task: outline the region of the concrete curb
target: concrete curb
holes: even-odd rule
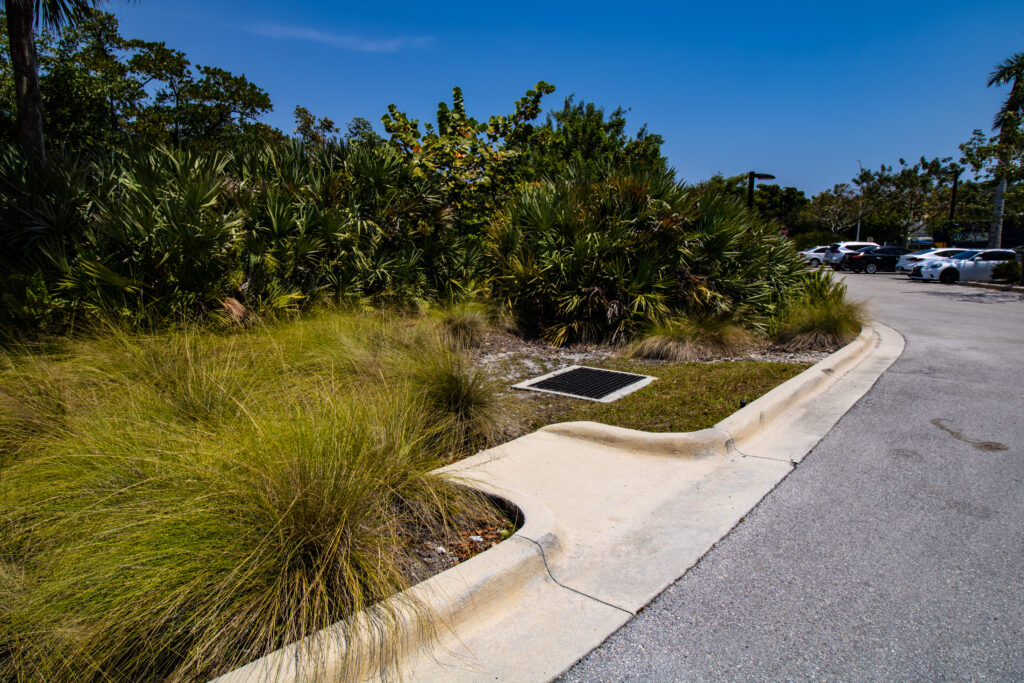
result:
[[[439,624],[442,631],[452,634],[457,627],[494,610],[521,592],[523,587],[548,576],[547,559],[557,557],[564,534],[549,508],[528,494],[496,486],[488,482],[450,475],[458,482],[513,503],[524,523],[512,537],[480,554],[426,580],[391,598],[405,618],[399,657],[408,658],[411,652],[430,648],[429,640],[430,630],[421,623],[424,614]],[[246,683],[254,681],[284,681],[335,680],[341,678],[343,653],[339,647],[348,624],[342,623],[321,632],[303,642],[289,645],[215,679],[215,683]],[[314,668],[302,668],[303,654],[314,649],[323,661]],[[373,678],[379,673],[366,667],[362,678]],[[416,605],[415,609],[406,609],[405,605]]]
[[[1017,292],[1024,293],[1024,286],[1005,283],[995,283],[973,282],[968,281],[956,283],[962,286],[1000,291]]]
[[[383,673],[365,670],[366,678],[403,676],[418,680],[546,680],[558,675],[595,647],[680,576],[767,494],[875,381],[902,351],[903,339],[888,327],[865,327],[855,341],[708,429],[690,433],[655,434],[586,422],[556,424],[438,470],[457,481],[509,501],[521,510],[526,522],[510,539],[392,598],[400,604],[418,602],[442,624],[438,647],[421,649],[423,631],[411,621],[397,666]],[[255,680],[297,681],[337,677],[341,654],[331,645],[319,651],[326,660],[314,676],[295,667],[304,644],[291,645],[217,679],[226,683]],[[326,630],[319,637],[337,641],[341,626]]]

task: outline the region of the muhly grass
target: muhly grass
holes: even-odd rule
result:
[[[654,327],[638,342],[630,348],[631,357],[676,362],[698,361],[736,354],[754,345],[755,335],[728,317],[716,316],[680,317]]]
[[[427,336],[422,345],[411,354],[408,369],[408,377],[414,390],[422,399],[426,411],[425,415],[440,441],[439,446],[454,453],[470,451],[497,443],[508,430],[513,416],[512,405],[500,397],[498,384],[485,369],[472,365],[465,355],[446,347],[441,338]]]
[[[412,540],[423,534],[442,539],[467,522],[496,514],[483,498],[430,473],[460,447],[490,440],[500,409],[492,391],[435,332],[435,345],[416,356],[425,332],[371,316],[335,314],[289,324],[218,334],[183,331],[151,336],[117,335],[69,343],[56,355],[7,354],[0,376],[4,408],[31,399],[33,408],[0,421],[0,445],[18,444],[15,455],[5,458],[0,483],[4,505],[0,543],[0,680],[201,680],[222,673],[360,612],[361,622],[337,630],[335,642],[306,641],[305,666],[314,665],[319,647],[335,647],[345,654],[342,676],[355,675],[363,661],[387,662],[419,607],[384,600],[409,585]],[[423,377],[447,377],[449,383],[436,390],[416,372],[426,365]],[[399,342],[403,330],[414,330],[419,340]]]
[[[832,279],[830,275],[820,273],[807,278],[799,293],[784,311],[775,334],[776,341],[785,349],[793,351],[829,349],[844,345],[853,339],[860,331],[866,320],[863,303],[850,301],[846,296],[846,284]]]
[[[463,302],[438,308],[430,312],[433,319],[437,321],[444,334],[448,337],[458,346],[466,348],[474,348],[480,345],[485,336],[492,326],[492,311],[484,305],[472,302]]]

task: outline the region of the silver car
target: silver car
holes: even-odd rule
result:
[[[825,256],[823,263],[829,265],[835,270],[839,270],[843,255],[856,251],[865,247],[873,246],[875,247],[880,246],[874,242],[865,242],[851,241],[849,242],[840,242],[829,244],[829,249]]]
[[[811,267],[816,267],[820,266],[829,249],[829,245],[822,245],[804,251],[800,251],[799,255],[805,259]]]
[[[895,268],[897,272],[910,272],[914,266],[929,259],[950,257],[963,251],[963,249],[954,247],[950,248],[932,248],[915,251],[911,253],[903,255],[896,264]]]

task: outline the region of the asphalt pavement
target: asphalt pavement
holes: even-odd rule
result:
[[[685,575],[562,677],[567,681],[668,680],[1024,680],[1024,298],[1023,294],[908,281],[905,277],[881,274],[846,276],[851,296],[866,302],[873,317],[903,334],[907,343],[902,356],[787,477]]]

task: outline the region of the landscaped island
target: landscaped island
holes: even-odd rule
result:
[[[552,421],[587,419],[658,431],[706,428],[807,365],[742,361],[682,364],[621,358],[638,347],[601,345],[566,351],[513,335],[482,306],[463,306],[420,313],[320,311],[299,319],[206,330],[193,327],[154,334],[118,330],[9,349],[0,368],[0,495],[4,503],[0,573],[0,672],[40,679],[141,678],[202,679],[230,670],[376,604],[513,531],[509,521],[489,500],[432,473],[434,468]],[[562,364],[574,352],[596,365],[657,373],[658,382],[609,406],[510,390],[508,385],[538,368]],[[377,611],[382,628],[396,626]]]

